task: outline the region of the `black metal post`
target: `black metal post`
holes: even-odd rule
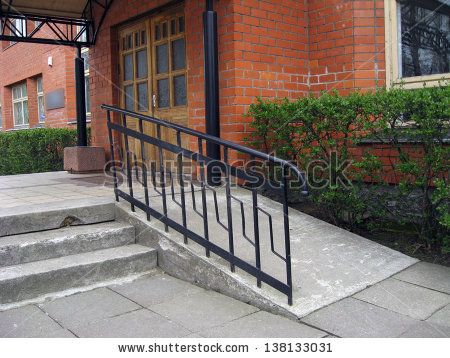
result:
[[[218,59],[217,21],[217,14],[214,10],[213,4],[213,0],[206,0],[206,10],[203,15],[204,29],[204,45],[205,67],[205,87],[206,133],[216,137],[220,137],[220,124],[219,101],[219,82]],[[220,146],[213,143],[207,142],[207,156],[213,159],[220,160]],[[212,166],[208,166],[207,171],[208,185],[219,185],[220,172],[214,172]]]
[[[75,59],[75,72],[76,94],[76,103],[77,125],[77,146],[87,146],[87,137],[86,114],[86,105],[85,82],[84,61],[81,55],[81,48],[79,45],[77,48],[77,56]]]

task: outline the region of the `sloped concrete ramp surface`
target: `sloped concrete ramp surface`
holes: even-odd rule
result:
[[[294,303],[291,307],[287,303],[287,297],[263,283],[262,288],[257,287],[255,278],[238,269],[232,273],[227,262],[212,253],[210,258],[206,257],[204,248],[192,241],[185,245],[182,236],[174,230],[164,231],[164,225],[153,217],[149,223],[144,213],[138,209],[133,214],[128,203],[122,200],[116,207],[118,216],[134,225],[137,229],[137,239],[138,243],[156,247],[158,251],[158,265],[167,272],[177,277],[223,293],[267,310],[293,318],[299,318],[339,300],[352,295],[405,269],[418,261],[401,253],[388,248],[293,209],[289,210]],[[217,189],[217,200],[221,225],[217,223],[212,191],[207,190],[209,239],[224,249],[228,249],[228,232],[223,228],[227,226],[226,203],[224,189]],[[267,216],[259,213],[262,270],[285,282],[286,272],[284,263],[270,251],[270,240]],[[255,264],[254,248],[243,236],[240,204],[233,200],[232,207],[233,229],[236,255],[250,263]],[[258,206],[272,215],[275,249],[284,257],[284,236],[282,207],[279,203],[258,195]],[[233,189],[232,194],[244,203],[244,213],[246,220],[245,234],[251,241],[254,237],[251,193],[244,189]],[[193,203],[191,194],[187,192],[186,199],[188,228],[203,236],[203,220],[192,208]],[[169,217],[181,223],[181,208],[172,199],[168,188],[167,199]],[[150,191],[150,205],[162,213],[162,202],[160,194]],[[201,192],[195,192],[197,210],[201,211]],[[143,200],[143,193],[135,190],[135,195]],[[174,198],[179,202],[180,198],[177,189]]]

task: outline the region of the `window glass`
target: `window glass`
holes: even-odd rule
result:
[[[13,98],[12,100],[13,104],[13,117],[15,126],[23,126],[29,124],[28,103],[28,99],[27,95],[26,82],[21,84],[17,85],[12,88]]]
[[[91,112],[90,93],[90,79],[87,75],[87,77],[85,77],[85,90],[86,108],[86,112],[89,113]]]
[[[147,68],[148,70],[147,55],[147,51],[145,48],[144,50],[139,51],[136,56],[137,64],[137,78],[146,78],[148,74]]]
[[[41,123],[45,121],[45,113],[44,98],[43,85],[43,81],[42,76],[38,76],[36,80],[37,92],[38,116],[38,121]]]
[[[416,0],[412,1],[400,0],[397,8],[399,38],[401,41],[399,48],[399,78],[450,73],[450,0],[422,1]]]
[[[169,89],[169,80],[167,79],[162,79],[157,81],[158,99],[158,107],[161,108],[168,108],[170,104]]]
[[[165,73],[167,73],[169,68],[168,63],[168,48],[167,44],[164,44],[156,46],[156,52],[157,72],[158,74]]]
[[[174,96],[174,105],[177,106],[186,105],[186,84],[185,75],[180,75],[182,76],[177,76],[173,78]]]
[[[125,93],[125,106],[126,110],[134,111],[134,90],[133,85],[129,85],[124,87]]]
[[[182,38],[176,40],[172,42],[172,64],[173,70],[185,69],[185,40],[186,39]]]
[[[132,54],[128,54],[124,56],[124,80],[126,81],[133,80],[134,73],[133,66],[133,56]]]
[[[140,83],[137,85],[137,89],[138,93],[137,92],[138,98],[138,111],[148,111],[148,91],[147,82],[143,82],[145,83]]]

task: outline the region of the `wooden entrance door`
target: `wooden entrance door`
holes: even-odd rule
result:
[[[187,99],[187,72],[185,22],[183,8],[173,10],[122,28],[119,32],[120,50],[119,55],[120,87],[121,91],[120,102],[122,108],[152,116],[185,126],[188,124]],[[157,160],[159,152],[153,145],[145,145],[145,157],[150,160]],[[172,130],[161,128],[161,138],[172,143],[176,143],[176,133]],[[158,136],[154,124],[146,123],[143,130],[151,136]],[[140,143],[130,140],[130,149],[140,157]],[[137,121],[129,119],[127,125],[134,129],[138,129]],[[169,160],[174,159],[173,154],[165,152],[164,157]]]

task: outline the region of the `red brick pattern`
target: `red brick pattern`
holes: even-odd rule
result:
[[[75,50],[69,47],[33,44],[18,43],[11,45],[3,42],[0,51],[0,93],[3,110],[3,130],[13,129],[11,86],[20,82],[26,81],[28,96],[30,120],[30,128],[35,127],[38,123],[36,76],[42,76],[43,80],[44,92],[47,93],[62,88],[65,92],[65,108],[46,111],[45,125],[55,127],[66,127],[69,121],[75,120],[74,65]],[[53,60],[53,66],[48,66],[47,60],[50,55]]]
[[[214,2],[219,18],[219,49],[221,137],[240,143],[248,132],[250,119],[243,115],[258,95],[265,98],[286,97],[292,99],[312,93],[317,94],[324,90],[337,89],[345,94],[355,88],[370,89],[385,82],[384,45],[384,0],[227,0]],[[0,52],[0,89],[3,100],[4,120],[10,128],[10,84],[43,74],[45,92],[62,87],[66,92],[66,108],[47,112],[46,125],[60,126],[75,118],[75,107],[73,61],[75,53],[69,48],[24,44],[17,44]],[[114,2],[99,34],[96,45],[90,50],[91,97],[93,145],[108,147],[105,113],[98,107],[103,103],[117,104],[119,96],[117,72],[117,27],[128,20],[170,2],[166,0],[119,0]],[[188,72],[188,103],[189,127],[204,131],[204,75],[202,15],[206,2],[199,0],[185,0]],[[52,56],[54,64],[51,68],[47,65],[47,56]]]

